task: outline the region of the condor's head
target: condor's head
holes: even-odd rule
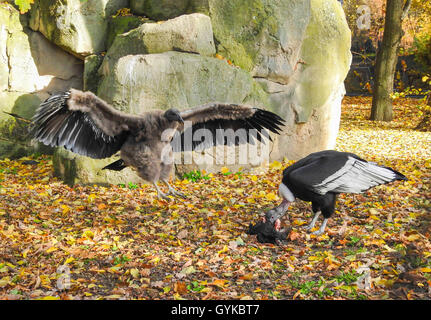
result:
[[[184,121],[182,117],[181,116],[180,111],[174,108],[170,108],[172,109],[168,109],[164,114],[164,116],[167,120],[171,121],[175,121],[180,123],[184,123]]]

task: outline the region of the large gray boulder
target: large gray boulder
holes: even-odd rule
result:
[[[115,13],[118,9],[128,6],[128,0],[88,0],[84,1],[78,0],[46,0],[42,1],[37,1],[32,5],[30,23],[30,27],[35,31],[41,32],[44,36],[57,45],[77,56],[81,58],[94,53],[99,53],[106,50],[106,41],[108,30],[108,18]]]
[[[126,168],[119,172],[108,170],[100,170],[105,166],[119,159],[114,156],[110,158],[101,160],[97,160],[86,157],[79,156],[62,148],[57,148],[54,153],[53,158],[54,174],[59,177],[61,177],[63,181],[69,185],[82,184],[116,184],[143,183],[144,181],[130,168]]]
[[[209,0],[208,3],[210,16],[213,24],[214,34],[219,44],[217,50],[221,55],[229,58],[233,63],[250,72],[254,77],[265,78],[283,84],[288,84],[293,73],[293,69],[298,59],[301,46],[310,17],[310,1],[298,0],[285,1],[259,0],[251,2],[244,0],[231,1],[227,0]]]
[[[169,51],[177,51],[194,53],[206,56],[212,56],[216,53],[211,22],[209,17],[199,13],[194,14],[186,15],[160,23],[145,23],[138,27],[126,33],[121,34],[116,37],[112,45],[108,51],[104,60],[104,69],[108,69],[112,68],[119,58],[126,55],[161,53]]]
[[[324,105],[327,99],[335,92],[341,92],[339,86],[347,74],[351,62],[350,43],[350,32],[340,3],[335,0],[291,0],[287,1],[263,0],[250,1],[246,0],[187,0],[175,1],[137,0],[130,3],[142,9],[140,13],[150,15],[157,8],[165,8],[168,15],[158,17],[164,19],[168,17],[177,16],[195,10],[209,15],[217,45],[217,51],[220,55],[229,59],[236,65],[249,72],[254,77],[286,86],[276,90],[283,92],[283,100],[288,100],[294,110],[295,119],[300,124],[308,121],[314,109]],[[280,93],[274,100],[280,100]]]
[[[149,20],[139,16],[131,15],[127,15],[123,16],[119,15],[114,15],[116,16],[111,16],[108,20],[108,28],[107,35],[105,43],[106,45],[106,49],[109,49],[115,39],[117,35],[122,34],[138,27],[142,24],[146,22],[150,22]]]
[[[123,111],[138,114],[146,110],[157,108],[166,109],[173,107],[182,109],[195,106],[213,101],[240,103],[259,100],[264,91],[256,84],[250,74],[243,70],[229,65],[225,60],[186,53],[170,51],[158,54],[128,55],[120,58],[111,69],[103,68],[103,80],[99,86],[98,95]]]
[[[349,29],[341,5],[336,1],[311,0],[310,20],[307,25],[297,58],[300,63],[293,65],[293,71],[287,84],[274,83],[270,78],[258,79],[262,87],[269,95],[270,104],[288,121],[283,134],[277,141],[279,145],[273,155],[276,159],[286,156],[290,159],[297,159],[315,151],[334,148],[339,128],[341,109],[341,101],[345,93],[344,80],[348,72],[351,61],[350,45],[351,41]]]

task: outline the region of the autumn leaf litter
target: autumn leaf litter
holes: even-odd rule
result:
[[[328,223],[327,234],[317,237],[306,232],[300,227],[311,220],[311,205],[299,200],[289,208],[290,215],[282,221],[292,224],[293,230],[284,246],[262,245],[246,233],[249,223],[258,221],[259,214],[279,202],[276,190],[280,181],[282,169],[294,161],[273,162],[265,174],[221,172],[196,181],[178,180],[174,185],[189,198],[171,203],[158,200],[152,187],[145,185],[107,186],[81,186],[69,187],[53,176],[51,158],[46,156],[0,161],[0,299],[430,299],[431,273],[431,221],[430,210],[431,134],[412,130],[421,118],[417,108],[420,101],[411,99],[400,99],[395,104],[395,121],[389,123],[367,121],[371,99],[346,97],[343,104],[341,126],[335,149],[355,153],[368,160],[392,167],[406,175],[409,180],[375,188],[361,195],[340,195],[336,213]]]

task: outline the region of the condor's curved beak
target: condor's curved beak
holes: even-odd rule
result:
[[[282,203],[278,206],[270,210],[265,213],[264,218],[271,223],[274,223],[279,219],[287,212],[289,205],[289,201],[288,201],[285,199],[283,199]]]
[[[184,119],[180,116],[182,115],[178,115],[178,121],[183,124],[184,124]]]

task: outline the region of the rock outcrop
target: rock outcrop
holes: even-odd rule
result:
[[[61,66],[71,66],[72,62],[61,59],[77,59],[63,51],[67,51],[79,58],[75,68],[81,68],[84,90],[91,90],[121,110],[135,114],[154,108],[166,109],[172,107],[182,109],[213,101],[253,104],[275,112],[287,120],[284,132],[269,146],[270,160],[297,159],[315,151],[334,147],[340,119],[341,101],[344,94],[344,81],[351,62],[350,45],[350,32],[340,3],[335,0],[131,0],[110,1],[106,0],[50,0],[37,2],[31,10],[29,28],[21,22],[21,30],[0,34],[0,39],[7,38],[8,48],[21,47],[22,55],[2,54],[0,58],[7,57],[15,67],[0,65],[0,94],[11,91],[11,84],[17,91],[30,93],[35,104],[47,87],[64,88],[70,85],[79,88],[79,84],[73,82],[75,71]],[[70,183],[80,182],[89,183],[124,183],[124,179],[133,181],[137,179],[133,172],[119,173],[99,172],[106,163],[71,154],[64,150],[59,150],[55,157],[57,173]],[[63,55],[50,65],[43,66],[43,56],[38,54],[52,49],[36,49],[35,43],[61,51]],[[195,168],[211,171],[220,168],[219,164],[206,165],[196,164],[176,167],[178,171],[185,171]],[[117,10],[129,5],[133,15],[127,10]],[[26,75],[24,79],[14,78],[18,75]],[[0,44],[0,53],[7,51]]]
[[[82,88],[82,77],[83,65],[81,61],[56,46],[39,33],[28,28],[27,16],[20,15],[15,8],[3,2],[0,6],[0,109],[0,134],[3,139],[0,142],[0,157],[18,157],[40,149],[38,145],[32,145],[26,138],[27,129],[25,122],[17,121],[2,111],[15,113],[27,118],[31,118],[37,106],[54,92],[67,89],[71,87]]]
[[[78,0],[45,0],[43,1],[36,1],[32,7],[30,14],[30,28],[41,33],[53,43],[67,51],[81,58],[95,53],[99,53],[106,50],[106,37],[107,39],[109,17],[114,14],[117,10],[127,6],[128,0],[88,0],[84,1]]]

